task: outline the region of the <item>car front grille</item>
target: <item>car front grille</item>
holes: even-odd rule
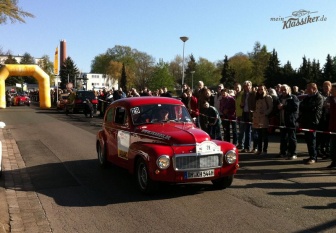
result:
[[[174,166],[175,170],[180,171],[192,170],[199,169],[217,168],[222,166],[222,154],[217,154],[205,155],[201,156],[199,155],[193,154],[191,155],[178,155],[174,157]]]

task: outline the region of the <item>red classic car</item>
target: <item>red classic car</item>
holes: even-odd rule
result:
[[[186,108],[180,100],[164,97],[132,97],[114,101],[105,112],[102,129],[96,135],[96,147],[99,163],[104,168],[109,162],[124,168],[136,176],[136,182],[140,190],[145,193],[150,193],[156,190],[159,182],[174,183],[184,183],[204,181],[211,181],[216,188],[221,189],[229,187],[238,168],[238,151],[234,145],[225,141],[212,140],[206,132],[196,127]]]
[[[31,101],[28,95],[24,93],[17,93],[19,94],[15,94],[12,101],[12,105],[15,106],[25,105],[30,106]]]

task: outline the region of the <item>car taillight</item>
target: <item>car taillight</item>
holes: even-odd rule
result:
[[[90,101],[92,102],[90,103],[94,104],[98,104],[98,100],[96,99],[94,99]]]
[[[83,102],[81,99],[76,99],[75,102],[75,104],[79,104]]]

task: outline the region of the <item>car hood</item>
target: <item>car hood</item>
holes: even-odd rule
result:
[[[209,135],[204,131],[200,129],[195,127],[194,125],[189,123],[185,124],[179,124],[173,123],[167,122],[169,123],[160,123],[137,127],[136,132],[161,141],[171,144],[191,144],[200,143],[204,141],[210,141],[211,139]]]

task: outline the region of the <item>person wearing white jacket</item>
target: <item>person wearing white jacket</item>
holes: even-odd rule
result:
[[[259,85],[257,90],[256,97],[256,107],[253,113],[252,127],[256,130],[258,136],[257,145],[257,150],[256,154],[260,155],[261,154],[265,155],[267,154],[268,144],[268,135],[269,119],[268,115],[272,112],[273,108],[273,100],[271,96],[267,94],[267,90],[265,86],[263,85]]]

